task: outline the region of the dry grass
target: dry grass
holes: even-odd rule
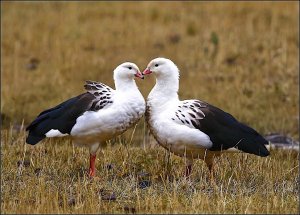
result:
[[[261,133],[280,132],[298,138],[299,105],[298,86],[299,53],[298,2],[220,2],[216,3],[198,2],[47,2],[1,2],[1,76],[1,115],[2,121],[1,148],[2,162],[1,175],[2,211],[6,213],[123,213],[127,212],[152,213],[298,213],[298,175],[298,154],[274,151],[270,157],[264,158],[243,154],[225,155],[217,160],[216,185],[209,184],[206,168],[202,161],[197,160],[191,181],[186,181],[181,178],[185,160],[172,155],[168,163],[166,151],[156,145],[143,145],[144,127],[143,120],[139,123],[133,137],[133,141],[129,142],[132,129],[114,141],[98,155],[97,168],[102,180],[90,182],[83,174],[88,162],[88,153],[86,149],[74,148],[68,139],[49,139],[34,147],[24,144],[25,132],[17,128],[24,119],[25,126],[41,111],[83,91],[84,80],[94,80],[113,85],[112,71],[120,62],[133,61],[143,70],[152,58],[162,56],[172,59],[181,69],[180,98],[199,98],[220,107],[255,128]],[[137,82],[145,98],[155,82],[152,76]],[[117,199],[113,202],[99,199],[99,189],[114,191]],[[151,180],[151,187],[139,189],[139,181]],[[24,159],[30,161],[29,167],[17,166],[17,162]],[[40,60],[35,69],[34,64],[34,58]],[[113,164],[113,168],[109,171],[106,164]]]
[[[167,152],[160,147],[146,147],[145,149],[124,144],[117,144],[120,140],[111,142],[108,147],[103,150],[103,154],[99,153],[97,161],[97,174],[101,179],[90,181],[85,174],[88,163],[88,149],[73,147],[68,140],[48,140],[43,144],[34,147],[24,144],[25,133],[6,132],[1,135],[4,142],[2,149],[3,154],[1,183],[2,187],[2,210],[7,213],[124,213],[131,209],[138,213],[280,213],[298,213],[298,164],[299,154],[274,151],[271,156],[266,159],[244,154],[225,155],[216,161],[216,184],[211,184],[208,177],[208,171],[203,161],[197,161],[190,181],[185,180],[182,176],[185,160],[171,154],[169,160]],[[109,195],[113,192],[117,200],[101,200],[101,189]],[[149,187],[142,189],[140,183],[151,183]],[[24,160],[24,165],[17,164]],[[122,143],[126,143],[125,139],[121,139]]]

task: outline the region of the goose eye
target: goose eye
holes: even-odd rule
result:
[[[132,68],[132,67],[128,67],[130,71]]]
[[[158,64],[155,64],[155,67],[158,67]]]

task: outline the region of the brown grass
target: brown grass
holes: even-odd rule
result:
[[[114,141],[98,155],[97,164],[97,174],[101,179],[90,181],[86,176],[88,161],[88,149],[75,147],[66,140],[48,140],[34,147],[24,144],[25,133],[6,132],[2,134],[3,145],[2,174],[1,180],[2,190],[2,210],[6,213],[123,213],[132,208],[138,213],[274,213],[298,213],[298,194],[299,188],[298,179],[298,164],[299,154],[290,152],[272,151],[272,156],[264,158],[244,154],[224,155],[216,161],[216,184],[211,184],[206,166],[203,161],[196,161],[191,181],[187,181],[182,177],[184,169],[184,160],[171,154],[169,159],[165,150],[158,146],[152,147],[148,146],[144,148],[115,143],[121,142],[126,143],[124,139]],[[114,201],[102,200],[101,189],[109,195],[113,192],[116,198]],[[150,181],[150,186],[142,189],[139,184]],[[23,161],[28,162],[27,166],[16,164]]]
[[[18,130],[23,120],[26,126],[39,112],[83,91],[84,80],[95,80],[113,86],[112,70],[123,61],[133,61],[143,70],[152,58],[162,56],[171,58],[181,69],[180,98],[198,98],[222,108],[253,127],[263,134],[270,132],[280,132],[298,138],[299,105],[298,88],[299,53],[298,2],[89,2],[1,2],[1,22],[2,26],[1,49],[1,120],[2,124],[1,145],[2,164],[1,173],[1,205],[3,213],[123,213],[127,212],[152,213],[298,213],[298,199],[298,153],[274,151],[270,157],[264,158],[244,154],[224,155],[217,161],[216,185],[211,185],[207,177],[208,172],[202,161],[197,160],[191,181],[185,181],[181,176],[185,160],[172,155],[168,163],[166,151],[156,145],[144,145],[144,121],[140,121],[130,143],[132,129],[113,141],[98,156],[97,165],[99,181],[90,182],[83,174],[88,162],[88,149],[76,148],[66,138],[47,140],[34,147],[25,144],[24,129]],[[152,76],[137,82],[145,98],[155,82]],[[114,202],[99,199],[99,189],[114,192],[117,198]],[[140,180],[151,180],[151,186],[142,190],[138,187]],[[17,162],[24,159],[30,161],[29,167],[18,167]],[[33,64],[34,58],[39,60],[35,69]],[[106,164],[113,164],[111,171],[106,168]]]

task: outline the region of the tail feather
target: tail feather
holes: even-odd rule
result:
[[[26,143],[33,145],[37,144],[40,141],[46,137],[45,135],[51,128],[48,126],[50,125],[52,120],[50,118],[50,111],[49,113],[41,114],[28,126],[27,125],[26,131],[29,131],[28,135],[26,139]]]
[[[26,143],[33,145],[37,144],[38,142],[45,138],[45,136],[34,136],[34,135],[29,133],[28,137],[26,139]]]
[[[28,131],[29,131],[28,135],[26,139],[26,143],[33,145],[37,144],[38,142],[42,140],[46,137],[45,134],[50,130],[47,125],[48,123],[49,125],[50,120],[47,115],[48,114],[46,114],[36,118],[26,129]]]
[[[269,151],[267,150],[266,146],[268,143],[268,141],[264,139],[260,134],[254,136],[247,135],[247,137],[241,140],[235,147],[236,148],[244,152],[257,155],[263,157],[270,155]]]
[[[67,100],[56,106],[52,108],[46,110],[40,113],[37,117],[25,130],[29,132],[26,142],[33,145],[37,143],[46,137],[47,132],[53,129],[57,130],[63,134],[70,134],[71,130],[75,124],[78,117],[84,113],[82,112],[89,110],[95,97],[89,93],[84,93],[82,94]]]

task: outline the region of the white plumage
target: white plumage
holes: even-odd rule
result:
[[[253,129],[237,121],[234,117],[218,108],[199,100],[186,100],[180,101],[178,96],[179,82],[179,71],[177,67],[171,60],[163,58],[156,58],[151,61],[143,73],[145,75],[153,73],[156,77],[156,83],[148,96],[147,101],[146,120],[153,135],[159,144],[168,150],[179,156],[183,156],[187,158],[188,164],[186,171],[186,175],[190,174],[193,159],[198,158],[205,160],[210,170],[212,169],[213,161],[214,156],[219,155],[220,151],[235,147],[245,152],[261,156],[267,156],[269,153],[264,145],[269,143]]]
[[[45,137],[56,137],[70,135],[73,139],[76,145],[87,146],[90,150],[90,176],[94,176],[95,172],[95,163],[96,153],[101,146],[108,140],[116,136],[121,134],[138,122],[145,112],[145,101],[138,88],[135,82],[134,77],[144,78],[139,69],[134,63],[127,62],[118,66],[114,71],[115,90],[102,83],[87,81],[85,88],[88,92],[72,98],[60,104],[53,108],[44,111],[26,128],[29,132],[26,142],[33,145],[37,143]]]

